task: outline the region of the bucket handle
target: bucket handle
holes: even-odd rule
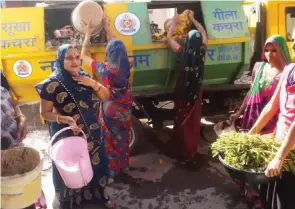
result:
[[[73,127],[70,126],[66,127],[62,129],[57,132],[52,136],[51,141],[54,142],[54,141],[58,135],[65,131],[69,130],[73,130],[75,128]],[[84,135],[82,136],[86,139],[87,139],[85,134],[83,130],[81,129],[78,130]]]

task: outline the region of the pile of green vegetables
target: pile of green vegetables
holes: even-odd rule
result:
[[[225,133],[220,135],[216,142],[214,142],[211,146],[213,157],[221,156],[224,161],[229,165],[235,168],[248,171],[255,172],[264,172],[265,168],[274,157],[276,153],[280,146],[280,142],[275,139],[274,135],[252,135],[240,133],[232,132],[230,133]],[[284,162],[282,170],[291,172],[295,175],[295,149],[293,149],[288,155]]]

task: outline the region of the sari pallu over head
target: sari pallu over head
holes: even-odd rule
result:
[[[64,62],[67,51],[71,48],[75,48],[76,47],[70,44],[64,44],[58,48],[56,55],[56,58],[53,69],[52,68],[53,72],[47,79],[40,83],[36,85],[36,89],[39,94],[45,82],[48,82],[48,79],[52,79],[56,78],[60,81],[64,83],[67,88],[70,92],[77,90],[81,87],[75,80],[73,80],[72,76],[64,67]],[[90,76],[86,73],[80,68],[78,71],[78,75],[83,75]],[[93,90],[89,87],[84,87],[86,88],[88,92]]]
[[[110,69],[112,68],[118,72],[110,72],[110,76],[109,81],[110,79],[110,85],[114,87],[114,88],[118,88],[120,89],[125,88],[130,85],[129,84],[130,72],[131,67],[129,62],[128,57],[124,43],[120,40],[116,39],[112,39],[108,44],[106,50],[106,58],[105,58],[107,63],[110,67]]]
[[[40,83],[35,86],[36,90],[40,96],[44,90],[44,86],[53,81],[57,81],[63,86],[65,91],[69,93],[69,97],[72,103],[76,103],[76,106],[82,116],[84,125],[86,125],[87,121],[91,119],[88,118],[95,118],[93,115],[90,115],[90,109],[80,108],[78,102],[82,101],[86,104],[91,108],[94,104],[92,100],[93,88],[85,86],[79,84],[73,79],[71,74],[64,68],[64,61],[68,50],[75,47],[69,44],[64,44],[58,48],[54,65],[53,73],[46,79]],[[64,124],[59,124],[53,123],[50,125],[54,125],[54,128],[59,129],[65,126]],[[77,70],[79,75],[90,76],[81,69]],[[90,135],[92,139],[94,139],[92,135]],[[68,112],[66,115],[70,115]]]
[[[255,77],[253,81],[253,84],[251,89],[249,93],[248,92],[248,97],[251,97],[261,93],[261,91],[265,90],[266,89],[270,86],[271,82],[263,85],[261,85],[262,81],[263,77],[262,79],[263,70],[266,65],[267,61],[265,55],[266,46],[271,43],[275,48],[279,56],[278,60],[281,69],[284,69],[287,65],[291,63],[291,59],[289,54],[288,47],[286,41],[282,36],[278,35],[273,35],[267,39],[265,43],[263,52],[262,57],[263,62],[259,65],[256,65],[256,69],[254,69],[253,73]],[[256,102],[260,102],[262,101],[258,101]]]
[[[183,76],[181,80],[182,84],[182,93],[178,96],[181,96],[180,100],[194,104],[199,94],[200,89],[202,84],[204,72],[204,68],[205,50],[203,46],[203,39],[200,32],[196,30],[191,30],[186,37],[185,46],[183,53],[183,62],[179,68],[184,68],[182,72]]]
[[[281,73],[275,76],[270,80],[265,76],[267,71],[267,61],[265,55],[266,46],[269,44],[273,45],[277,52],[280,69],[284,69],[291,61],[286,40],[282,36],[278,35],[273,35],[267,39],[264,48],[262,56],[262,62],[256,63],[253,70],[253,77],[254,77],[252,86],[250,90],[246,96],[247,100],[246,106],[241,123],[241,128],[247,130],[251,129],[264,107],[268,102],[273,94],[278,84]],[[277,115],[263,128],[262,134],[269,133],[273,132],[277,119]]]
[[[202,96],[201,88],[203,79],[204,72],[205,50],[201,33],[196,30],[191,30],[187,36],[185,44],[185,48],[181,48],[179,71],[179,73],[175,91],[174,128],[178,148],[181,156],[180,157],[184,159],[191,160],[196,154],[198,149],[200,133],[201,110]]]

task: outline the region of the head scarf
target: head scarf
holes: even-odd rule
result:
[[[186,39],[184,53],[184,82],[186,83],[186,87],[184,90],[183,97],[184,95],[184,100],[189,101],[192,103],[194,103],[201,87],[203,78],[204,70],[204,63],[205,51],[203,45],[203,40],[201,35],[199,31],[197,30],[191,30],[188,34]]]
[[[266,40],[263,51],[262,55],[262,59],[267,62],[266,60],[265,53],[266,45],[269,44],[273,44],[276,50],[279,55],[279,64],[281,69],[282,69],[290,63],[291,63],[291,59],[286,41],[284,37],[280,35],[273,35]]]
[[[56,78],[60,81],[66,86],[68,90],[72,92],[76,90],[80,89],[81,85],[80,85],[74,80],[73,80],[72,76],[64,67],[64,62],[67,51],[71,48],[75,48],[76,47],[70,44],[64,44],[59,47],[56,54],[56,58],[53,69],[53,73],[49,76],[49,79]],[[42,82],[36,86],[37,91],[40,95],[40,93],[45,82],[49,80],[47,79],[43,82]],[[81,75],[87,75],[81,68],[78,70],[78,74]],[[92,89],[89,87],[85,87],[87,90]]]
[[[124,79],[125,84],[127,79],[129,82],[130,74],[130,64],[128,58],[128,57],[124,43],[120,40],[116,39],[112,39],[108,44],[106,50],[106,62],[112,66],[115,66],[119,71],[119,75],[124,75],[123,76],[119,76],[121,81],[120,84]]]

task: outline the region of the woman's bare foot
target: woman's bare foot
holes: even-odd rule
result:
[[[116,204],[114,200],[108,200],[106,204],[105,203],[105,207],[111,209],[116,208]]]

